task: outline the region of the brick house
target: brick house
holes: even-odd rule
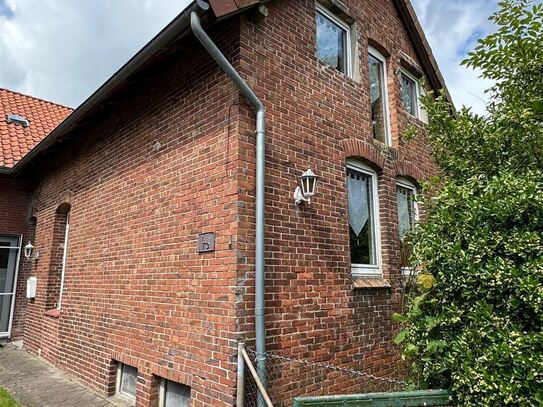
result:
[[[445,87],[409,0],[337,0],[212,1],[195,1],[75,111],[51,104],[34,118],[28,110],[3,107],[6,121],[0,124],[2,138],[0,188],[0,237],[6,239],[1,258],[7,276],[20,258],[15,300],[6,318],[13,320],[11,339],[22,338],[27,350],[40,355],[104,395],[121,394],[128,403],[143,406],[226,406],[236,404],[237,343],[244,340],[252,348],[260,334],[267,352],[364,370],[378,376],[399,377],[404,371],[392,339],[396,330],[390,316],[399,308],[402,282],[401,237],[418,217],[414,197],[419,182],[435,172],[424,130],[425,115],[417,99],[422,93]],[[249,86],[241,91],[192,32],[201,19],[203,28]],[[319,178],[312,202],[296,205],[292,196],[302,173],[310,167]],[[265,161],[255,147],[265,132],[255,130],[256,96],[266,112]],[[319,377],[318,384],[335,392],[352,391],[350,384]],[[304,394],[304,386],[286,386],[277,405],[288,405],[293,396]],[[26,299],[27,277],[37,278],[36,297]],[[11,152],[33,127],[38,133],[16,153]],[[401,136],[410,125],[420,130],[418,137],[407,141]],[[258,270],[265,267],[264,292],[259,292]],[[34,247],[27,260],[21,252],[28,240]],[[299,382],[316,383],[309,374]],[[258,313],[260,295],[264,311]],[[39,119],[52,126],[38,126]]]

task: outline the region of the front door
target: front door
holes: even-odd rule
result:
[[[0,236],[0,338],[9,337],[11,333],[11,327],[13,316],[17,274],[20,252],[20,238],[12,236]]]

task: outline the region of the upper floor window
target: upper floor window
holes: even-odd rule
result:
[[[316,18],[316,28],[317,26],[316,40],[317,56],[319,61],[343,73],[348,76],[351,76],[351,41],[350,26],[322,6],[317,5]]]
[[[377,174],[369,167],[359,162],[349,160],[347,167],[347,179],[350,245],[351,265],[353,274],[374,276],[380,274],[380,250],[377,189]]]
[[[416,200],[416,196],[417,190],[414,184],[407,180],[402,179],[397,181],[397,201],[399,233],[400,239],[404,238],[405,234],[411,230],[418,218],[418,210]]]
[[[385,57],[378,51],[374,47],[369,47],[369,75],[370,89],[371,113],[373,137],[383,143],[390,144],[389,135],[388,100],[387,84],[386,80],[387,76],[386,61]]]
[[[420,102],[420,97],[424,95],[424,89],[417,78],[408,72],[402,69],[400,72],[401,88],[401,98],[404,111],[426,122],[426,113]]]

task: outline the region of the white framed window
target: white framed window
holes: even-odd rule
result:
[[[417,187],[412,182],[406,179],[401,178],[397,180],[397,185],[396,189],[397,193],[397,200],[398,222],[400,239],[403,240],[404,236],[411,230],[419,218],[417,201],[416,203]]]
[[[427,117],[425,109],[421,106],[420,99],[425,94],[424,89],[417,78],[406,70],[402,69],[400,70],[401,92],[401,97],[403,108],[403,110],[415,117],[427,123]]]
[[[399,236],[402,243],[402,263],[405,265],[401,268],[403,277],[409,277],[414,274],[414,269],[407,265],[411,254],[411,248],[409,243],[404,241],[405,236],[413,227],[419,219],[419,213],[416,199],[417,193],[417,186],[408,180],[400,177],[397,181],[396,193],[397,191],[397,202],[398,222]]]
[[[370,46],[368,58],[369,62],[369,71],[370,93],[371,111],[372,127],[373,137],[378,140],[388,145],[391,145],[390,134],[390,126],[387,81],[387,73],[386,58],[375,48]]]
[[[132,405],[135,405],[137,380],[138,372],[137,368],[121,363],[119,363],[117,373],[116,394],[133,403]]]
[[[352,53],[351,26],[339,18],[321,5],[317,4],[316,9],[316,45],[317,57],[319,61],[343,73],[348,77],[352,77],[353,64]]]
[[[374,277],[382,275],[381,268],[380,237],[379,210],[376,172],[368,166],[358,161],[349,159],[347,163],[347,187],[349,222],[349,232],[351,267],[351,271],[354,276],[363,276]]]
[[[171,381],[170,380],[162,379],[161,381],[159,403],[159,407],[190,407],[191,388],[189,386]]]

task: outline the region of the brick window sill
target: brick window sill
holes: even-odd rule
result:
[[[391,288],[390,284],[387,280],[382,277],[378,276],[374,277],[360,276],[352,276],[353,286],[354,289],[375,288]]]
[[[45,316],[58,319],[59,318],[60,318],[61,310],[56,308],[54,309],[49,310],[44,313]]]

